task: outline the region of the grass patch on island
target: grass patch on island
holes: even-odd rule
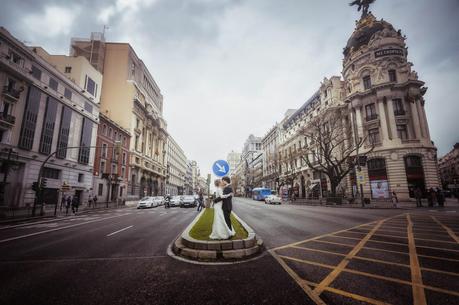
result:
[[[190,236],[195,239],[200,240],[211,240],[209,237],[212,231],[212,228],[214,216],[214,208],[206,208],[203,213],[203,214],[197,222],[190,231]],[[236,235],[231,238],[232,240],[243,239],[247,238],[248,234],[246,231],[236,218],[231,213],[231,219],[232,225],[236,233]]]

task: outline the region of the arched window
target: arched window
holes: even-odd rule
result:
[[[407,179],[409,193],[410,197],[414,197],[414,189],[419,188],[423,193],[425,190],[425,181],[422,161],[422,157],[415,155],[409,155],[404,157],[405,168]]]

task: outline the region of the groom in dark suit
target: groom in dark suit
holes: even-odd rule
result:
[[[222,201],[222,208],[224,215],[226,224],[227,224],[230,230],[232,230],[231,219],[230,217],[232,209],[232,196],[228,196],[230,197],[224,198],[219,197],[214,200],[215,203],[221,201]],[[226,176],[222,178],[223,188],[223,195],[225,195],[233,193],[233,191],[231,185],[231,181],[229,177]]]

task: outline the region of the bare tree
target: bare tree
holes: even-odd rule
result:
[[[296,154],[292,155],[295,159],[299,156],[304,159],[307,165],[316,171],[326,175],[329,179],[331,187],[331,196],[336,198],[337,189],[341,182],[357,164],[356,154],[365,155],[370,153],[375,146],[371,145],[365,150],[364,145],[367,141],[366,137],[361,138],[353,136],[352,129],[352,124],[347,114],[347,109],[342,107],[331,108],[324,114],[314,118],[301,129],[300,134],[306,137],[308,143],[298,150]]]

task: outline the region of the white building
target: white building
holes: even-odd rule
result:
[[[234,172],[241,159],[241,153],[233,151],[231,151],[227,156],[227,161],[229,165],[229,171],[228,175],[232,176]]]
[[[167,173],[168,173],[166,181],[166,194],[173,195],[183,195],[185,191],[185,181],[187,170],[187,160],[185,154],[183,150],[173,138],[169,135],[167,140],[166,147]]]

